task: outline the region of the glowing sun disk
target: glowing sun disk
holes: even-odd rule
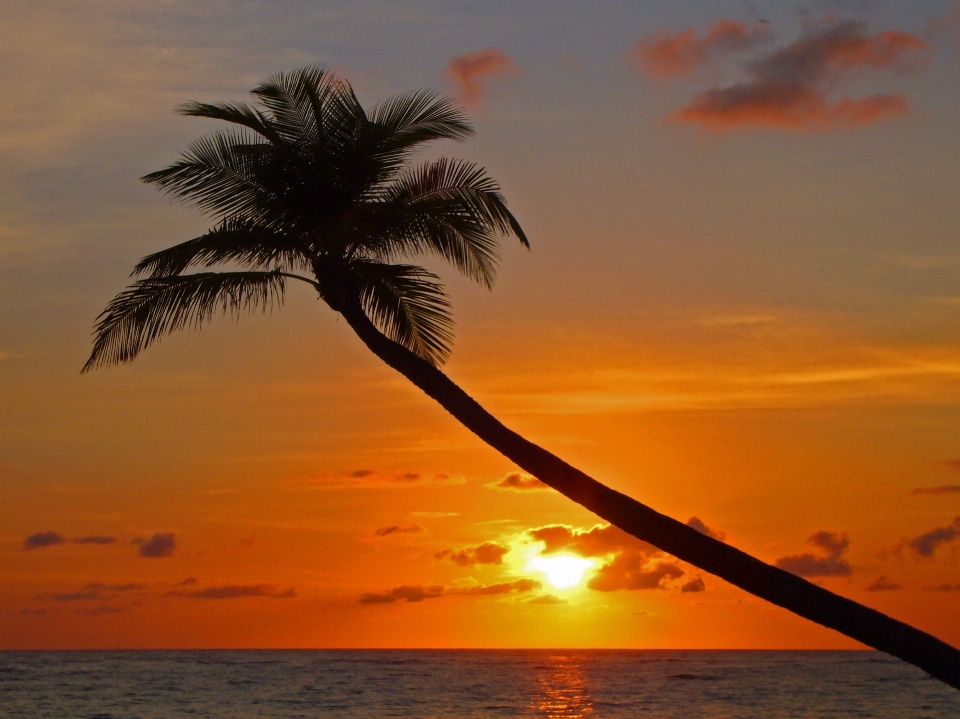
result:
[[[527,564],[527,569],[538,572],[544,575],[549,583],[557,588],[569,588],[580,583],[585,572],[594,566],[594,560],[568,555],[554,555],[552,556],[536,556],[530,559]]]

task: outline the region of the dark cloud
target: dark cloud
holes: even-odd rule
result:
[[[551,490],[549,486],[537,478],[527,474],[519,472],[511,472],[498,481],[484,485],[489,488],[502,491],[522,492]]]
[[[867,591],[890,591],[902,589],[901,585],[890,580],[883,576],[881,576],[867,587]]]
[[[173,586],[189,586],[198,584],[198,579],[195,577],[189,577]]]
[[[942,486],[926,487],[922,487],[916,488],[911,491],[911,495],[940,495],[960,493],[960,485],[940,485]]]
[[[709,26],[703,36],[698,37],[695,28],[690,28],[675,32],[663,28],[644,36],[633,49],[633,57],[639,69],[656,78],[687,76],[722,55],[748,50],[769,39],[768,24],[762,21],[750,25],[721,18]]]
[[[367,469],[361,469],[349,473],[349,476],[353,478],[363,478],[374,475],[374,471]]]
[[[498,75],[508,75],[518,73],[518,68],[504,52],[496,47],[489,47],[482,50],[453,58],[445,70],[445,74],[458,88],[461,100],[465,106],[476,106],[482,101],[486,93],[486,79]]]
[[[24,538],[23,545],[24,550],[33,550],[47,547],[63,543],[67,541],[63,536],[56,532],[50,531],[36,533]]]
[[[697,517],[692,517],[685,523],[690,527],[703,534],[719,541],[723,541],[725,538],[725,533],[719,530],[715,530],[710,528]]]
[[[269,584],[253,584],[251,585],[234,585],[214,586],[201,590],[186,592],[178,592],[168,593],[172,596],[182,596],[199,599],[212,600],[230,599],[250,597],[292,598],[296,596],[295,588],[281,589],[279,585]]]
[[[365,593],[357,600],[362,604],[385,604],[403,601],[414,603],[441,597],[444,589],[442,585],[425,586],[419,585],[403,585],[392,589],[377,593]]]
[[[91,535],[93,536],[78,537],[73,539],[73,542],[79,544],[87,544],[102,545],[114,543],[117,541],[115,537],[107,536]]]
[[[422,533],[425,529],[416,523],[411,525],[393,525],[376,529],[374,533],[375,536],[382,537],[398,534],[407,534]]]
[[[570,600],[551,594],[543,594],[528,600],[528,604],[545,604],[549,605],[568,604]]]
[[[941,461],[936,463],[937,466],[943,467],[951,471],[960,472],[960,459],[956,459],[954,460],[947,460]]]
[[[686,593],[695,593],[705,591],[705,582],[701,577],[697,577],[688,581],[681,586],[681,592]]]
[[[808,553],[783,557],[776,560],[775,564],[779,568],[799,576],[807,577],[846,576],[851,575],[851,568],[848,562],[841,557],[849,545],[849,541],[845,534],[841,534],[824,531],[820,531],[810,536],[807,541],[811,545],[818,548],[824,556],[818,556]]]
[[[449,559],[459,566],[464,567],[480,564],[502,564],[504,556],[510,551],[510,547],[493,542],[487,542],[475,547],[458,550],[448,549],[438,552],[433,555],[435,559]]]
[[[908,546],[921,556],[928,557],[932,556],[937,547],[943,544],[951,542],[960,535],[960,517],[956,517],[950,524],[944,527],[935,528],[908,541]]]
[[[156,533],[150,538],[139,542],[138,554],[142,557],[147,558],[162,558],[172,556],[175,546],[175,533]]]
[[[900,94],[877,94],[860,98],[843,98],[831,103],[826,94],[856,71],[917,68],[927,59],[928,45],[914,34],[900,30],[889,30],[868,36],[864,22],[827,17],[807,25],[801,38],[747,63],[744,67],[751,79],[744,82],[703,92],[689,105],[673,115],[672,121],[684,123],[697,123],[709,129],[724,130],[747,127],[783,130],[830,130],[862,126],[884,119],[905,115],[909,111],[906,99]]]
[[[960,592],[960,583],[954,584],[945,583],[937,586],[927,588],[934,591],[949,592],[955,591]]]

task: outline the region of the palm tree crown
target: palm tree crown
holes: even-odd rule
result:
[[[252,91],[260,104],[191,102],[178,108],[182,114],[226,121],[235,127],[205,136],[193,143],[175,164],[141,178],[177,198],[192,202],[215,219],[216,225],[205,234],[143,258],[132,271],[139,278],[111,302],[97,320],[93,350],[83,371],[102,365],[130,361],[163,334],[203,323],[217,313],[251,311],[281,302],[287,279],[308,281],[332,309],[344,313],[359,308],[387,336],[436,366],[449,355],[453,333],[450,303],[436,274],[399,260],[431,253],[444,259],[469,278],[491,288],[496,274],[501,235],[513,234],[528,248],[527,238],[509,210],[496,182],[473,163],[442,158],[411,167],[411,157],[424,143],[441,139],[463,140],[474,132],[463,113],[450,101],[426,90],[398,95],[365,112],[349,84],[318,66],[273,76]],[[191,272],[187,270],[225,264],[240,271]]]

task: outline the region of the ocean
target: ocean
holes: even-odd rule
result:
[[[210,718],[383,718],[588,717],[592,719],[659,718],[708,719],[732,717],[757,719],[855,717],[910,719],[960,717],[960,693],[909,665],[876,652],[864,651],[458,650],[211,650],[207,651],[70,651],[0,652],[0,716],[7,718],[163,719],[175,717]]]

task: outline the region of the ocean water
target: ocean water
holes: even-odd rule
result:
[[[7,718],[165,719],[169,717],[222,718],[351,718],[408,717],[425,718],[550,717],[711,719],[725,717],[769,719],[845,717],[908,718],[960,718],[960,693],[902,662],[874,652],[517,650],[244,651],[142,651],[0,652],[0,716]]]

